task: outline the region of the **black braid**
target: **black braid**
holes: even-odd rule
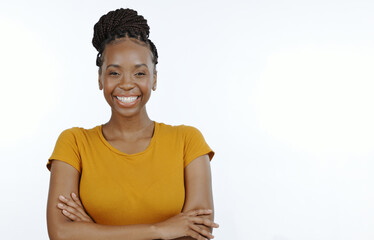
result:
[[[126,37],[124,36],[137,39],[147,44],[152,52],[153,58],[153,63],[156,65],[158,62],[158,55],[156,47],[152,41],[149,38],[150,29],[147,23],[147,21],[144,17],[140,15],[134,10],[130,9],[125,9],[121,8],[116,10],[108,12],[107,14],[102,16],[99,20],[94,26],[94,35],[92,41],[93,46],[95,47],[98,52],[96,61],[96,65],[101,68],[102,62],[102,54],[104,50],[106,45],[117,38]]]

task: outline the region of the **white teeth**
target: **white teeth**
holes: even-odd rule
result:
[[[118,98],[121,102],[128,103],[134,102],[138,97],[137,96],[133,97],[121,97],[117,96],[117,100]]]

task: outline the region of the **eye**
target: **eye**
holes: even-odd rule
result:
[[[110,74],[108,75],[116,76],[120,75],[118,74],[120,73],[112,71],[108,73]]]
[[[142,76],[147,75],[143,72],[139,72],[134,75],[138,76]]]

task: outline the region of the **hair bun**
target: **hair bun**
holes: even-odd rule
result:
[[[125,9],[122,8],[109,12],[101,17],[98,22],[94,26],[94,35],[92,41],[93,45],[100,54],[104,49],[106,40],[117,37],[122,37],[126,35],[126,34],[130,37],[140,38],[142,41],[146,41],[149,36],[150,29],[145,18],[137,13],[137,11],[127,8]]]

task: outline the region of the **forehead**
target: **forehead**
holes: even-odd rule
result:
[[[135,39],[127,38],[121,38],[110,43],[106,46],[104,52],[103,57],[104,65],[115,64],[129,64],[134,65],[143,63],[151,66],[152,60],[151,52],[146,44],[142,42]]]

